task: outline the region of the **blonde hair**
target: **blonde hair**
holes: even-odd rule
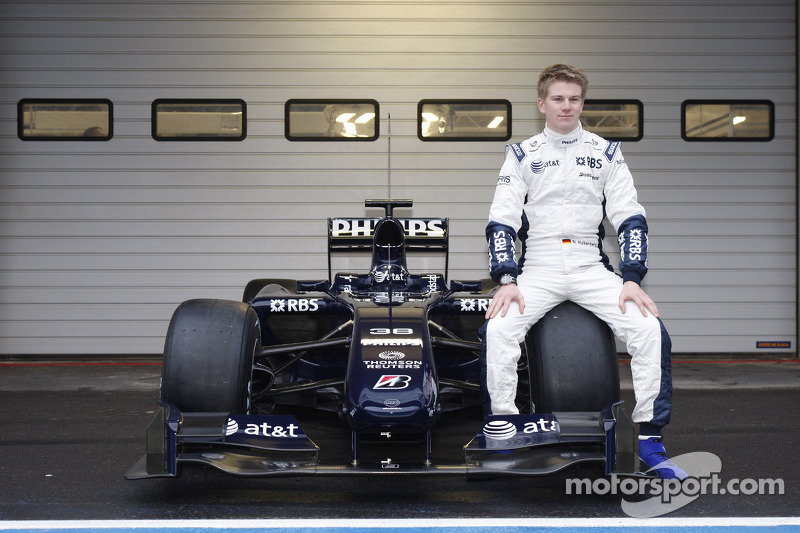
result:
[[[538,80],[537,87],[538,98],[544,99],[547,95],[549,87],[553,82],[560,81],[564,81],[578,84],[581,88],[581,96],[585,98],[588,87],[588,78],[582,70],[583,69],[560,63],[547,66],[542,72]]]

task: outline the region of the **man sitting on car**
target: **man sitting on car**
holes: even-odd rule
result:
[[[669,422],[671,406],[670,339],[660,319],[656,304],[639,286],[647,271],[648,231],[644,208],[638,203],[636,190],[618,142],[610,142],[583,129],[579,121],[589,81],[582,70],[561,63],[545,68],[538,81],[538,106],[547,121],[543,132],[520,143],[508,145],[490,211],[487,230],[492,278],[501,284],[486,313],[486,380],[492,414],[518,414],[515,402],[520,345],[532,325],[557,304],[569,299],[600,317],[625,344],[630,355],[636,405],[631,416],[640,429],[639,457],[662,478],[685,478],[687,474],[668,459],[662,441],[662,428]],[[617,232],[621,255],[620,276],[613,272],[602,249],[602,220],[607,217]],[[523,249],[518,263],[515,259],[514,243],[519,236]]]

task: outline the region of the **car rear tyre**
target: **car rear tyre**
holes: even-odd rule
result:
[[[250,395],[254,355],[260,344],[260,331],[257,313],[246,303],[224,300],[202,299],[186,301],[177,308],[172,317],[166,337],[162,370],[161,399],[187,412],[219,412],[248,413],[250,406]]]
[[[570,411],[599,411],[607,404],[618,401],[620,396],[618,366],[614,336],[607,324],[590,312],[572,302],[564,302],[546,314],[530,331],[527,338],[530,355],[529,365],[531,397],[537,412]]]

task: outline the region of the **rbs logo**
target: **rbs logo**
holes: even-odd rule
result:
[[[597,158],[589,157],[576,157],[576,166],[587,166],[592,169],[602,169],[602,160]]]
[[[642,256],[642,231],[639,229],[633,229],[630,233],[629,258],[632,260],[641,260]]]
[[[622,232],[618,238],[621,256],[621,260],[641,261],[646,259],[646,236],[641,229],[635,228],[628,231],[626,240],[626,232]]]

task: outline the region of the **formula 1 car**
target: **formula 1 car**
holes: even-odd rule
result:
[[[570,301],[549,312],[528,334],[520,364],[520,415],[474,417],[473,438],[462,446],[453,464],[436,464],[432,459],[432,436],[443,418],[456,411],[481,413],[482,395],[481,345],[478,334],[489,301],[497,287],[491,280],[448,281],[449,233],[448,219],[399,219],[393,209],[411,207],[411,200],[366,200],[365,206],[385,209],[382,218],[328,219],[328,280],[256,279],[245,286],[243,302],[207,299],[185,301],[175,311],[166,334],[159,407],[146,433],[147,453],[125,474],[128,479],[178,476],[182,464],[204,464],[230,474],[246,476],[269,475],[395,473],[444,473],[468,475],[537,475],[554,473],[576,463],[598,463],[606,474],[638,472],[634,428],[621,408],[615,343],[608,326]],[[296,413],[307,409],[337,413],[350,438],[349,458],[336,464],[324,460]],[[332,273],[331,255],[339,251],[371,251],[371,267],[368,273]],[[407,268],[406,254],[419,250],[444,252],[444,274],[411,274]],[[406,459],[381,459],[381,449],[397,442],[405,443]]]

